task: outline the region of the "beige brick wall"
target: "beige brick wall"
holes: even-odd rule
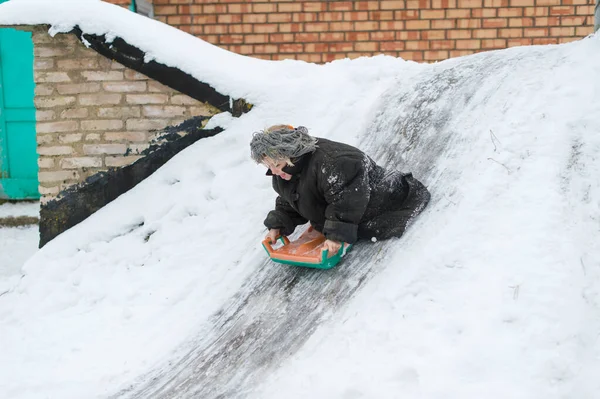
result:
[[[152,131],[178,124],[191,117],[202,115],[209,116],[219,111],[209,105],[200,102],[165,86],[160,83],[105,57],[86,47],[72,34],[61,34],[51,37],[43,27],[33,27],[35,96],[40,191],[43,203],[54,197],[62,190],[98,172],[127,165],[140,158],[140,152],[147,148],[154,136]]]

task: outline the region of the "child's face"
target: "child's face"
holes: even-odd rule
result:
[[[278,176],[285,180],[290,180],[292,176],[290,174],[286,173],[282,170],[288,163],[284,160],[274,160],[266,156],[262,163],[270,169],[273,174]]]

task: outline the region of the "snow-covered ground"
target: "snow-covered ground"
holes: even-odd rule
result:
[[[600,180],[600,39],[594,36],[568,45],[513,48],[425,65],[384,56],[338,61],[322,66],[293,61],[271,62],[230,54],[176,30],[99,2],[76,3],[15,0],[0,5],[0,22],[51,23],[53,32],[67,31],[76,23],[85,31],[118,35],[162,62],[175,65],[228,94],[247,98],[256,107],[238,119],[220,113],[209,124],[226,130],[186,149],[144,182],[39,250],[24,266],[25,276],[6,285],[10,291],[0,297],[0,393],[10,399],[38,398],[169,397],[215,397],[194,394],[210,383],[210,364],[200,367],[190,354],[214,334],[213,323],[243,293],[261,285],[255,279],[283,273],[282,266],[267,262],[259,243],[265,232],[261,222],[275,199],[264,169],[250,161],[248,145],[252,132],[280,122],[307,126],[314,135],[357,145],[384,165],[410,171],[429,186],[433,201],[403,238],[357,247],[345,262],[348,268],[365,256],[368,273],[352,296],[340,302],[326,296],[337,288],[323,285],[311,311],[324,314],[296,345],[283,339],[263,348],[245,348],[244,334],[268,312],[281,311],[282,320],[308,320],[306,314],[290,315],[272,306],[293,305],[299,300],[284,287],[272,297],[252,296],[226,333],[238,339],[221,348],[217,339],[203,349],[215,355],[244,350],[246,362],[222,369],[223,397],[274,398],[561,398],[596,399],[600,390]],[[345,273],[344,263],[319,279],[312,273],[292,273],[296,287],[313,278],[315,286]],[[160,396],[136,394],[142,384],[147,393],[167,386]]]

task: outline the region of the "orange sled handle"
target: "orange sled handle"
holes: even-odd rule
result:
[[[266,249],[270,256],[274,251],[272,247],[272,243],[271,240],[267,238],[261,242]],[[290,242],[287,236],[280,236],[276,239],[281,239],[283,244],[287,246]]]

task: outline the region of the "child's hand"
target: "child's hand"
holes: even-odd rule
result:
[[[280,235],[280,230],[278,229],[270,229],[265,239],[269,240],[270,243],[273,244],[275,243],[277,239]]]
[[[342,244],[341,242],[336,241],[327,239],[324,243],[323,245],[323,249],[327,249],[328,251],[328,257],[330,257],[336,254],[339,250]]]

